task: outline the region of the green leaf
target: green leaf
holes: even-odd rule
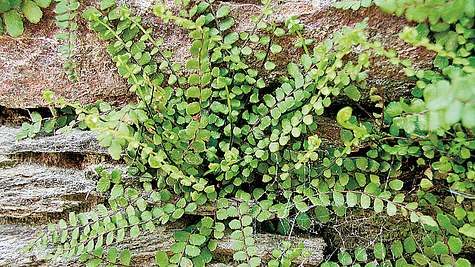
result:
[[[404,250],[402,242],[399,240],[395,240],[391,245],[391,252],[394,258],[399,258],[403,256]]]
[[[352,112],[352,108],[350,107],[345,107],[338,111],[336,118],[337,122],[341,125],[344,126],[348,124],[347,121],[351,118]]]
[[[156,264],[160,267],[165,267],[169,266],[169,258],[166,252],[162,251],[157,251],[155,255],[155,264]]]
[[[206,239],[206,237],[202,235],[198,234],[191,234],[190,239],[190,244],[197,246],[200,246],[205,243]]]
[[[363,171],[367,169],[368,165],[368,159],[363,157],[358,157],[356,160],[356,167],[361,170],[363,170]]]
[[[280,147],[278,142],[273,142],[269,144],[269,148],[270,152],[275,152],[279,151],[279,149]]]
[[[423,190],[427,190],[431,188],[433,186],[432,182],[428,179],[427,178],[423,178],[420,183],[420,185]]]
[[[437,223],[431,216],[423,215],[419,217],[419,219],[422,224],[437,228],[438,228],[438,224]]]
[[[118,169],[114,169],[113,171],[112,169],[111,176],[111,182],[116,184],[121,182],[122,174],[122,172]]]
[[[353,207],[357,205],[358,199],[356,194],[352,192],[347,192],[346,197],[346,202],[348,207]]]
[[[235,219],[234,219],[230,221],[229,225],[230,229],[237,230],[235,229],[239,229],[241,228],[241,224],[239,220]]]
[[[361,194],[361,200],[360,198],[361,206],[364,209],[368,209],[371,205],[371,198],[369,196],[365,194]]]
[[[282,47],[280,45],[276,44],[272,44],[270,48],[270,51],[274,54],[278,53],[282,51]]]
[[[405,251],[409,254],[413,254],[417,250],[417,246],[413,237],[407,237],[404,241],[403,243]]]
[[[429,263],[429,259],[424,255],[420,253],[416,253],[412,255],[412,259],[418,264],[424,266],[428,264]]]
[[[229,45],[235,43],[238,39],[239,41],[239,34],[235,32],[232,32],[228,34],[224,37],[224,43]]]
[[[472,128],[475,127],[475,104],[471,103],[467,103],[464,108],[463,110],[462,121],[463,125],[468,128]]]
[[[199,247],[191,245],[187,245],[185,249],[186,256],[187,255],[191,257],[195,257],[200,255],[201,251]]]
[[[367,253],[365,248],[361,247],[357,247],[355,250],[354,254],[357,261],[364,262],[368,261],[367,260]]]
[[[459,227],[459,232],[462,234],[471,238],[475,238],[475,226],[465,223],[460,229]]]
[[[110,197],[111,199],[115,199],[123,195],[124,189],[122,185],[121,184],[118,184],[114,185],[111,191]]]
[[[299,213],[296,218],[296,222],[299,228],[303,230],[307,230],[310,229],[311,225],[311,220],[307,213]]]
[[[199,61],[196,59],[191,59],[186,62],[186,68],[189,70],[193,70],[198,69],[200,68]]]
[[[111,143],[110,148],[109,146],[108,151],[111,156],[114,160],[119,160],[121,156],[122,150],[122,148],[120,144],[115,140],[114,139]]]
[[[449,252],[448,246],[443,243],[444,242],[438,241],[432,247],[433,252],[437,255],[448,254]]]
[[[133,238],[135,238],[139,236],[140,234],[140,229],[138,225],[133,225],[135,226],[131,227],[130,232],[130,236]]]
[[[451,236],[450,236],[448,240],[448,244],[450,249],[452,253],[457,254],[461,252],[462,251],[463,243],[461,239],[457,237]]]
[[[350,98],[355,101],[359,101],[361,97],[361,94],[356,86],[352,85],[348,85],[344,90],[344,93]]]
[[[76,225],[77,227],[78,219],[75,212],[70,212],[68,216],[69,222],[70,225],[75,227]]]
[[[111,263],[115,263],[117,260],[119,252],[117,248],[115,247],[111,247],[108,251],[107,258]]]
[[[340,263],[344,266],[347,266],[352,264],[353,260],[350,254],[346,251],[338,253],[338,259]]]
[[[179,265],[181,267],[192,267],[194,266],[192,261],[186,257],[182,257]]]
[[[107,177],[101,177],[98,182],[96,187],[99,192],[105,192],[109,190],[111,183],[110,184],[110,179]]]
[[[159,168],[161,165],[161,160],[159,156],[157,155],[153,155],[153,154],[148,157],[148,162],[150,166],[150,167],[155,168]]]
[[[311,114],[307,114],[309,115],[304,116],[303,120],[304,124],[309,125],[311,125],[313,122],[313,116]]]
[[[132,256],[129,250],[125,249],[126,250],[121,251],[119,258],[119,262],[124,265],[129,266],[131,261]]]
[[[238,251],[234,253],[233,258],[236,261],[243,261],[247,259],[247,256],[245,252],[243,251]]]
[[[383,260],[386,256],[386,249],[383,243],[379,242],[374,245],[374,255],[376,259]]]
[[[23,5],[23,7],[22,9],[23,13],[29,22],[34,23],[34,24],[38,23],[41,19],[43,15],[43,13],[36,3],[30,0],[26,0]]]
[[[51,1],[52,0],[34,0],[37,5],[42,8],[46,8],[50,5]]]
[[[276,102],[275,98],[271,95],[269,94],[265,94],[263,98],[265,103],[269,108],[273,107],[276,103]]]
[[[398,179],[393,179],[395,180],[390,181],[389,185],[391,189],[398,191],[402,189],[403,185],[404,185],[402,181]]]
[[[266,61],[264,65],[265,70],[271,71],[271,70],[275,69],[276,66],[275,63],[274,63],[270,61]]]
[[[116,0],[101,0],[100,3],[100,8],[101,10],[105,10],[115,5],[116,4]]]
[[[327,208],[323,206],[317,206],[314,211],[315,214],[315,218],[322,223],[327,223],[330,219],[330,214]]]
[[[297,89],[301,88],[304,84],[304,78],[300,71],[299,66],[294,63],[289,63],[287,66],[288,73],[294,78],[295,82],[295,88]]]
[[[219,27],[220,31],[225,31],[229,29],[233,26],[235,22],[233,18],[229,17],[228,17],[221,21],[220,20]]]
[[[13,37],[17,37],[21,35],[23,33],[24,29],[23,23],[22,19],[16,10],[11,10],[3,14],[3,18],[6,28],[7,33],[11,36]]]
[[[174,219],[178,219],[182,217],[184,213],[184,209],[178,208],[180,209],[176,209],[172,214],[172,218]]]
[[[201,109],[200,104],[199,102],[192,102],[187,105],[186,111],[188,115],[194,115],[200,112]]]
[[[455,263],[455,267],[468,267],[472,266],[470,262],[471,261],[467,261],[469,260],[463,258],[459,258]]]
[[[384,204],[382,200],[380,198],[376,198],[374,201],[374,210],[377,214],[378,213],[382,212],[384,208]]]
[[[228,5],[224,5],[222,6],[217,10],[216,15],[217,18],[221,18],[227,16],[230,12],[231,10],[229,6]]]
[[[309,70],[312,64],[312,59],[309,55],[305,54],[304,53],[301,57],[301,61],[303,65],[305,70]]]
[[[33,123],[41,122],[42,120],[42,116],[37,112],[32,112],[31,114],[31,118]]]

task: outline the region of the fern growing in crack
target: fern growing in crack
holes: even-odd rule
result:
[[[56,25],[61,29],[60,33],[56,35],[56,39],[62,43],[59,49],[59,52],[65,61],[63,66],[69,79],[72,81],[77,81],[78,77],[77,70],[77,65],[74,59],[74,56],[76,48],[77,34],[76,35],[77,25],[76,18],[78,9],[80,5],[78,1],[74,0],[56,0],[56,4],[55,13]]]

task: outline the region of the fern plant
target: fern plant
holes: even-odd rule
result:
[[[305,26],[294,16],[280,26],[265,20],[272,12],[272,4],[264,0],[263,13],[252,21],[256,24],[250,31],[236,32],[230,7],[225,4],[183,1],[178,15],[159,3],[153,13],[165,22],[172,22],[187,30],[191,39],[190,58],[182,65],[171,61],[171,54],[161,47],[162,42],[127,6],[116,6],[115,1],[103,0],[98,8],[92,7],[82,13],[90,28],[108,43],[107,49],[119,72],[137,96],[137,101],[118,109],[102,103],[88,108],[59,101],[60,105],[75,108],[77,116],[75,123],[98,133],[99,142],[107,148],[113,159],[126,161],[128,175],[137,179],[125,184],[119,171],[97,170],[99,177],[97,189],[108,197],[108,201],[85,213],[71,213],[68,219],[49,226],[33,245],[47,252],[47,258],[78,259],[90,266],[107,265],[134,265],[133,254],[118,245],[127,238],[138,238],[154,231],[157,226],[178,220],[206,205],[216,210],[213,218],[207,216],[174,233],[175,242],[167,251],[156,251],[155,263],[160,266],[204,266],[211,262],[219,240],[226,236],[233,240],[233,261],[240,266],[258,266],[266,262],[258,256],[254,234],[258,227],[278,221],[278,232],[289,236],[299,233],[308,233],[314,224],[331,225],[331,218],[344,218],[350,211],[363,211],[385,218],[400,216],[419,232],[405,232],[391,240],[373,239],[365,246],[344,247],[323,262],[324,266],[357,265],[377,266],[439,265],[470,266],[469,257],[473,251],[475,216],[473,211],[474,173],[473,76],[470,63],[455,58],[470,58],[474,53],[449,55],[446,47],[434,46],[440,57],[436,59],[441,70],[414,70],[411,62],[400,57],[377,41],[369,41],[365,32],[366,21],[342,29],[323,42],[316,43],[305,35]],[[387,103],[373,89],[367,88],[368,71],[374,57],[384,57],[417,80],[413,98]],[[282,244],[282,250],[275,249],[267,263],[272,266],[289,266],[293,263],[305,264],[304,248]],[[283,37],[292,38],[293,44],[301,54],[298,59],[280,62],[274,59],[284,50]],[[321,131],[321,120],[326,117],[332,120],[340,140],[336,143],[328,143]],[[464,26],[458,31],[465,35],[471,17],[465,13],[445,22]],[[27,136],[32,136],[41,130],[41,120],[35,114],[32,135],[27,128]],[[400,36],[408,40],[424,40],[407,31]],[[374,105],[372,114],[360,106],[360,102]],[[284,70],[276,79],[268,79],[274,70]],[[402,11],[414,9],[419,10],[419,3],[411,4]]]
[[[56,4],[55,11],[56,15],[55,18],[57,27],[63,31],[56,35],[56,39],[60,41],[62,44],[59,48],[59,52],[65,61],[64,68],[69,79],[73,81],[77,81],[76,63],[74,59],[75,47],[76,49],[77,36],[76,31],[78,26],[76,20],[77,15],[77,11],[80,5],[78,1],[74,0],[56,0]]]

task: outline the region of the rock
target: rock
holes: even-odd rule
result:
[[[10,168],[0,169],[0,223],[23,222],[33,223],[54,220],[67,216],[68,212],[86,210],[102,201],[101,197],[93,191],[95,188],[95,181],[85,179],[82,171],[52,167],[46,167],[34,164],[22,163]]]
[[[56,261],[46,263],[38,257],[38,252],[27,253],[21,250],[36,238],[35,232],[43,228],[43,226],[34,227],[21,225],[14,225],[8,224],[0,226],[0,265],[31,266],[77,266],[78,264],[74,262]],[[128,249],[134,254],[132,266],[153,266],[154,257],[157,250],[169,251],[170,247],[173,243],[173,232],[177,229],[176,225],[158,226],[152,234],[143,235],[135,239],[128,238],[122,242],[118,247],[122,249]],[[291,237],[289,240],[286,236],[281,236],[265,234],[256,234],[255,238],[257,249],[257,254],[263,259],[269,259],[272,251],[284,241],[289,241],[294,245],[302,244],[310,253],[310,257],[305,259],[305,265],[316,266],[323,260],[324,256],[325,242],[320,238],[305,238]],[[215,251],[215,259],[231,258],[235,250],[232,247],[232,240],[226,237],[218,241],[218,245]],[[230,266],[220,264],[215,266]],[[299,259],[295,263],[300,264]]]
[[[257,249],[257,255],[264,260],[270,259],[272,250],[276,248],[284,241],[288,241],[295,245],[302,244],[310,253],[310,257],[305,259],[305,265],[316,266],[324,259],[324,250],[326,245],[323,239],[319,238],[306,238],[292,237],[289,239],[285,236],[272,235],[268,234],[257,234],[254,236]],[[153,234],[134,240],[129,240],[123,244],[120,245],[121,248],[127,248],[137,252],[136,257],[133,258],[137,266],[144,266],[144,262],[150,262],[153,258],[157,250],[163,250],[168,251],[171,245],[173,244],[172,231],[166,228],[164,229],[159,229]],[[231,257],[235,251],[233,248],[233,241],[228,237],[226,237],[218,241],[218,246],[214,252],[215,258],[219,259],[222,258]],[[297,259],[295,263],[301,263]]]
[[[15,160],[8,157],[4,155],[0,155],[0,169],[5,168],[11,167],[15,165],[16,163],[16,161]]]
[[[23,153],[71,153],[92,154],[107,155],[107,150],[100,146],[97,141],[95,133],[74,129],[67,133],[58,134],[51,136],[39,137],[32,139],[16,140],[16,136],[20,129],[0,126],[0,155],[7,155]]]
[[[98,40],[95,34],[87,30],[84,23],[80,23],[78,34],[77,50],[75,55],[75,59],[78,65],[78,71],[81,78],[78,82],[74,83],[68,80],[63,68],[63,60],[57,52],[61,44],[54,37],[59,31],[55,24],[53,6],[44,12],[45,13],[41,22],[35,25],[27,24],[25,33],[19,38],[12,38],[6,35],[0,36],[0,70],[2,74],[0,78],[0,105],[19,108],[43,106],[46,104],[41,97],[43,90],[50,89],[70,101],[78,101],[84,103],[92,103],[99,99],[105,99],[117,103],[121,103],[130,95],[126,85],[116,72],[113,64],[104,48],[104,43]]]
[[[26,266],[43,266],[42,262],[37,262],[33,255],[27,255],[23,252],[23,248],[30,242],[35,239],[37,228],[26,225],[17,225],[7,224],[5,225],[0,225],[0,266]]]
[[[80,78],[77,83],[70,82],[66,77],[62,68],[62,59],[58,56],[57,51],[60,45],[53,37],[58,31],[54,24],[54,17],[51,8],[45,12],[44,18],[38,25],[27,25],[25,34],[20,38],[15,39],[7,36],[0,36],[0,69],[2,73],[0,80],[0,105],[12,108],[22,108],[44,106],[45,104],[40,96],[43,90],[50,89],[70,102],[91,103],[101,99],[118,104],[124,103],[134,99],[129,92],[126,82],[118,76],[114,65],[105,50],[105,43],[98,40],[95,34],[87,29],[84,22],[80,21],[76,57]],[[398,34],[404,26],[410,24],[404,19],[382,13],[377,7],[366,8],[356,11],[338,10],[330,6],[333,1],[292,0],[284,2],[275,7],[275,13],[271,19],[281,22],[291,15],[297,15],[305,25],[308,37],[321,41],[346,25],[353,25],[369,16],[368,29],[369,35],[373,39],[381,40],[387,48],[394,48],[404,57],[414,59],[416,69],[429,67],[434,54],[422,48],[411,47],[398,38]],[[132,6],[135,12],[144,16],[144,23],[153,28],[156,35],[162,37],[165,41],[163,48],[175,53],[173,61],[185,62],[189,55],[188,50],[190,43],[187,32],[169,23],[164,23],[149,13],[153,1],[147,0],[125,1]],[[384,91],[386,100],[396,99],[407,94],[413,83],[404,77],[400,68],[392,65],[386,60],[380,58],[374,60],[368,83]],[[237,23],[236,30],[250,31],[253,27],[248,18],[258,13],[261,7],[256,1],[244,0],[225,2],[231,7]],[[285,53],[271,59],[281,64],[297,59],[301,51],[291,47],[292,39],[282,39]],[[98,0],[91,0],[81,4],[83,8],[88,5],[97,5]],[[178,9],[169,3],[173,10]]]

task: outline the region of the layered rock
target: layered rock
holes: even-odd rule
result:
[[[0,155],[7,155],[23,153],[71,153],[92,154],[107,155],[107,151],[98,144],[96,137],[96,135],[91,132],[75,129],[65,133],[56,134],[52,136],[48,136],[40,138],[30,139],[26,139],[18,141],[15,137],[21,129],[0,126]]]
[[[28,253],[23,250],[49,222],[54,223],[60,219],[68,217],[68,213],[86,211],[105,200],[105,196],[95,191],[97,176],[93,174],[94,164],[71,164],[67,158],[72,153],[77,160],[82,159],[80,155],[88,154],[100,155],[106,152],[97,144],[93,133],[76,131],[49,137],[41,137],[30,140],[16,141],[15,136],[19,129],[0,126],[0,266],[82,266],[74,261],[65,261],[47,262],[42,260],[38,252]],[[134,255],[133,266],[152,266],[156,250],[168,251],[173,243],[173,232],[187,227],[187,219],[175,223],[157,227],[154,233],[141,236],[135,239],[128,238],[118,246],[124,249],[129,249]],[[305,259],[305,265],[317,265],[324,259],[325,241],[319,237],[302,238],[271,235],[259,233],[255,235],[258,255],[263,259],[269,259],[273,249],[284,241],[289,241],[295,244],[303,244],[310,253],[310,257]],[[219,241],[215,254],[218,260],[231,259],[234,252],[232,241],[228,238]],[[200,208],[189,216],[215,216],[215,209],[210,206]],[[124,165],[109,163],[105,167],[109,169],[116,168],[124,170]],[[126,184],[134,183],[133,177],[123,176]],[[50,161],[51,156],[56,160]]]
[[[22,163],[10,168],[0,169],[0,222],[44,222],[57,219],[65,216],[71,211],[86,210],[95,205],[102,200],[100,196],[94,192],[95,186],[95,181],[85,179],[81,171],[68,169],[52,167],[46,167],[35,164]]]

